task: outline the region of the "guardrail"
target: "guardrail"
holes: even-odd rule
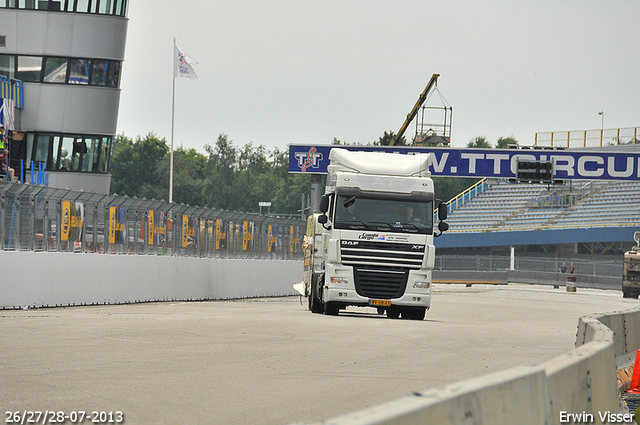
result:
[[[563,131],[539,132],[535,133],[534,146],[545,146],[578,147],[587,147],[628,144],[636,144],[640,143],[640,127],[629,127],[625,128],[615,128],[591,130]]]
[[[0,184],[0,251],[68,252],[106,254],[134,254],[229,258],[300,259],[304,256],[300,248],[306,224],[301,219],[266,216],[260,214],[208,209],[181,204],[172,204],[162,201],[123,197],[16,183]]]
[[[548,230],[584,229],[601,228],[609,228],[632,227],[637,226],[637,221],[630,219],[626,219],[622,221],[593,224],[581,224],[553,225],[527,226],[523,226],[503,228],[488,227],[484,227],[460,229],[450,229],[446,231],[449,233],[481,233],[510,232],[525,231]]]
[[[481,193],[490,187],[485,177],[475,184],[459,194],[448,202],[447,201],[448,209],[449,214],[457,208],[462,206]]]
[[[509,425],[514,424],[527,425],[575,423],[630,423],[631,416],[621,402],[618,392],[616,372],[616,359],[622,357],[627,358],[640,347],[640,307],[626,312],[616,312],[595,316],[586,316],[579,319],[576,348],[570,352],[534,367],[518,367],[453,384],[437,389],[416,392],[411,395],[360,411],[323,421],[323,425],[388,425],[411,424],[436,425],[447,424],[451,425],[478,424]]]

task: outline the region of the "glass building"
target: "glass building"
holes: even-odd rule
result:
[[[13,138],[10,155],[11,164],[18,175],[22,166],[26,173],[44,166],[50,186],[105,193],[109,193],[112,144],[116,130],[120,91],[120,83],[128,22],[127,15],[127,0],[0,0],[0,75],[22,81],[24,85],[24,103],[21,109],[15,109]]]

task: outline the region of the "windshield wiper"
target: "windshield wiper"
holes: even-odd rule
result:
[[[368,229],[368,228],[367,224],[361,221],[355,220],[350,220],[346,221],[342,220],[344,221],[340,221],[336,224],[341,228],[345,227],[349,228]]]
[[[412,223],[401,223],[401,226],[397,227],[404,231],[415,232],[419,232],[419,230],[418,226]]]
[[[379,227],[385,227],[389,229],[390,231],[393,227],[393,225],[389,223],[383,222],[372,222],[368,223],[369,228],[376,228],[376,230],[379,230]]]

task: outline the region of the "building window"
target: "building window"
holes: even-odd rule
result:
[[[118,87],[119,83],[120,66],[120,62],[114,61],[110,61],[109,66],[107,72],[107,87]]]
[[[88,138],[84,140],[84,149],[85,153],[83,154],[82,167],[82,172],[98,172],[98,158],[100,143],[100,138]]]
[[[54,141],[54,135],[42,134],[37,137],[37,142],[34,148],[35,152],[33,156],[35,162],[41,162],[45,164],[45,169],[52,169],[50,160],[52,157],[52,153]]]
[[[111,151],[112,137],[103,137],[102,142],[101,149],[99,155],[99,163],[98,172],[105,173],[110,170]]]
[[[55,169],[59,170],[70,171],[74,171],[74,166],[78,166],[77,165],[78,160],[73,157],[74,137],[62,137],[59,155],[60,161],[55,165]]]
[[[30,56],[17,56],[17,70],[15,78],[20,80],[24,82],[41,82],[42,61],[42,57]]]
[[[3,75],[9,78],[15,78],[15,56],[11,55],[0,55],[0,75]]]
[[[121,16],[126,16],[126,0],[0,0],[0,8],[5,8],[33,10],[42,10],[68,12],[93,13]],[[74,5],[77,1],[77,4],[74,11]]]
[[[101,86],[117,88],[119,84],[121,65],[120,61],[93,59],[46,57],[6,55],[0,54],[0,75],[21,80],[25,82],[65,83],[72,84]]]
[[[89,78],[91,66],[91,61],[84,59],[71,59],[70,64],[70,69],[69,84],[81,84],[85,85],[89,84]]]
[[[96,136],[68,135],[45,133],[28,133],[26,137],[27,143],[23,158],[17,159],[26,159],[26,168],[31,169],[31,159],[35,162],[33,167],[38,168],[38,163],[43,162],[47,171],[65,171],[99,173],[107,173],[110,169],[111,151],[113,138],[109,136]]]
[[[116,61],[97,60],[93,60],[91,81],[91,85],[95,85],[113,87],[118,87],[120,67],[120,63]]]
[[[125,0],[116,0],[114,5],[115,9],[114,10],[114,14],[120,16],[125,16],[125,12],[126,2]]]
[[[66,83],[67,68],[68,58],[55,58],[49,57],[45,59],[45,70],[44,77],[43,81],[50,83]]]
[[[107,78],[107,73],[108,61],[100,60],[94,60],[93,63],[92,70],[91,85],[95,85],[106,86]]]
[[[103,14],[110,14],[112,11],[112,6],[113,8],[112,1],[110,0],[98,0],[99,2],[99,6],[98,13]]]
[[[77,0],[77,5],[76,10],[77,12],[88,13],[89,11],[89,5],[90,1],[88,0]]]

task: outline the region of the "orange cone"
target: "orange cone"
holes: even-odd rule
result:
[[[638,350],[633,370],[632,379],[631,378],[630,388],[626,393],[636,394],[640,394],[640,350]]]

